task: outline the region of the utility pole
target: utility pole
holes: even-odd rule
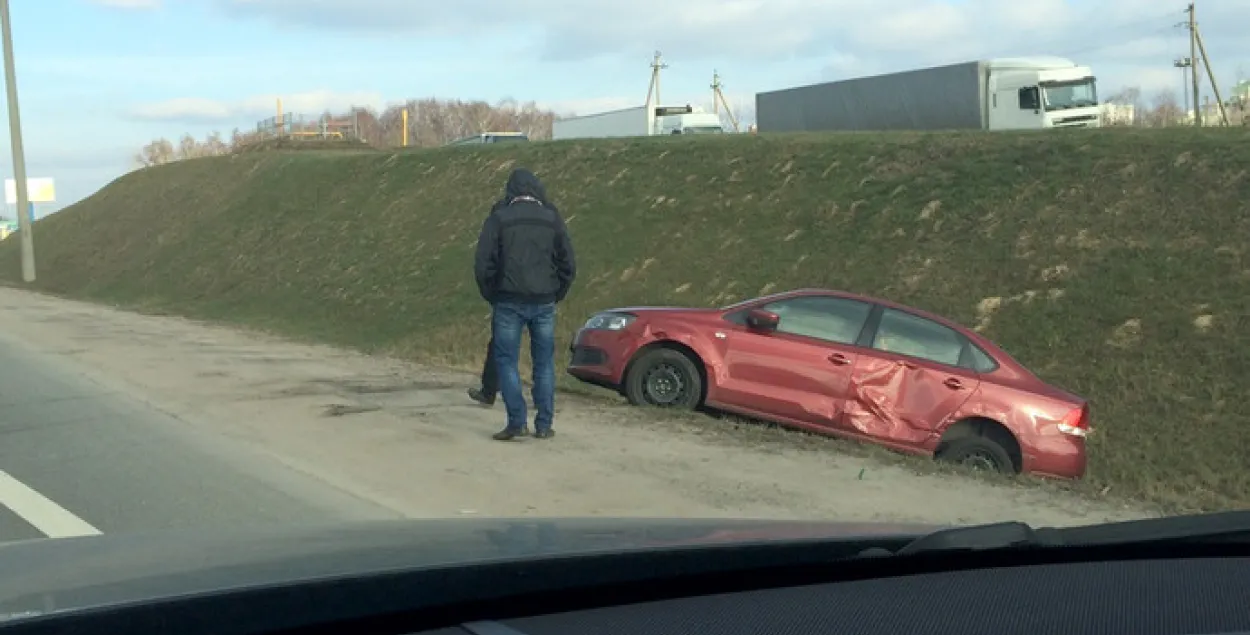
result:
[[[1198,58],[1197,31],[1197,25],[1195,11],[1195,4],[1191,2],[1187,7],[1188,19],[1188,28],[1190,40],[1190,56],[1191,64],[1190,75],[1192,83],[1192,99],[1195,122],[1195,126],[1201,127],[1203,124],[1200,103],[1200,84],[1198,74],[1199,69],[1195,63]]]
[[[1219,89],[1217,80],[1211,66],[1209,58],[1200,32],[1195,25],[1193,33],[1206,70],[1209,82],[1216,100],[1221,117],[1222,125],[1226,127],[1230,125],[1227,112]]]
[[[4,68],[5,72],[8,110],[19,227],[22,274],[25,282],[29,283],[35,281],[35,264],[32,231],[33,221],[28,210],[30,206],[23,144],[22,140],[20,116],[11,28],[11,14],[8,0],[0,0],[0,37],[3,41]]]
[[[660,102],[660,71],[668,67],[668,65],[662,62],[662,55],[660,51],[655,51],[653,59],[650,65],[652,70],[650,83],[646,103],[646,117],[648,134],[655,134],[656,112]]]
[[[735,133],[740,132],[739,123],[732,109],[728,103],[722,91],[723,85],[720,80],[719,73],[714,70],[713,81],[711,85],[713,92],[713,101],[714,113],[720,115],[720,106],[723,105]]]
[[[646,104],[650,107],[653,103],[657,105],[660,103],[660,70],[668,68],[667,64],[662,62],[662,56],[661,52],[655,51],[651,66],[652,71]]]
[[[714,114],[719,115],[720,97],[721,82],[718,71],[714,70],[712,83],[710,86],[713,92],[713,106]]]

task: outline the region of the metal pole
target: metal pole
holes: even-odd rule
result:
[[[1190,76],[1192,84],[1193,106],[1195,121],[1194,125],[1199,127],[1203,126],[1203,119],[1200,102],[1200,91],[1198,59],[1195,5],[1191,3],[1187,7],[1188,19],[1188,28],[1190,36],[1191,59],[1190,70]]]
[[[18,222],[20,234],[21,260],[23,280],[28,283],[35,281],[35,265],[32,234],[32,223],[28,213],[29,206],[26,169],[22,138],[13,48],[11,32],[11,18],[8,0],[0,0],[0,36],[3,40],[3,49],[8,110],[18,215]]]

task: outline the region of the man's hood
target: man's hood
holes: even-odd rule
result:
[[[545,204],[547,200],[545,189],[539,178],[530,170],[523,168],[518,168],[513,170],[507,182],[505,189],[505,198],[509,201],[521,196],[527,196],[532,197]]]

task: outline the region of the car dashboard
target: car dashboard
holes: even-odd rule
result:
[[[1159,635],[1250,634],[1250,558],[1196,559],[1068,563],[944,572],[709,595],[471,623],[422,633],[429,635],[807,635],[826,633],[865,635],[998,635],[1032,633]]]
[[[1125,547],[1060,547],[938,550],[908,551],[908,542],[865,548],[860,542],[789,542],[514,559],[313,580],[46,615],[0,622],[0,635],[102,634],[255,635],[337,634],[366,635],[786,635],[846,634],[865,635],[999,635],[1046,633],[1070,635],[1250,635],[1250,543],[1156,544]]]

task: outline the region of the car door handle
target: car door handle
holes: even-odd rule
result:
[[[958,390],[963,388],[963,383],[960,379],[953,377],[949,377],[942,383],[947,387],[953,390]]]
[[[828,360],[832,363],[839,366],[843,365],[847,365],[851,363],[851,361],[846,355],[839,353],[833,353],[828,356]]]

